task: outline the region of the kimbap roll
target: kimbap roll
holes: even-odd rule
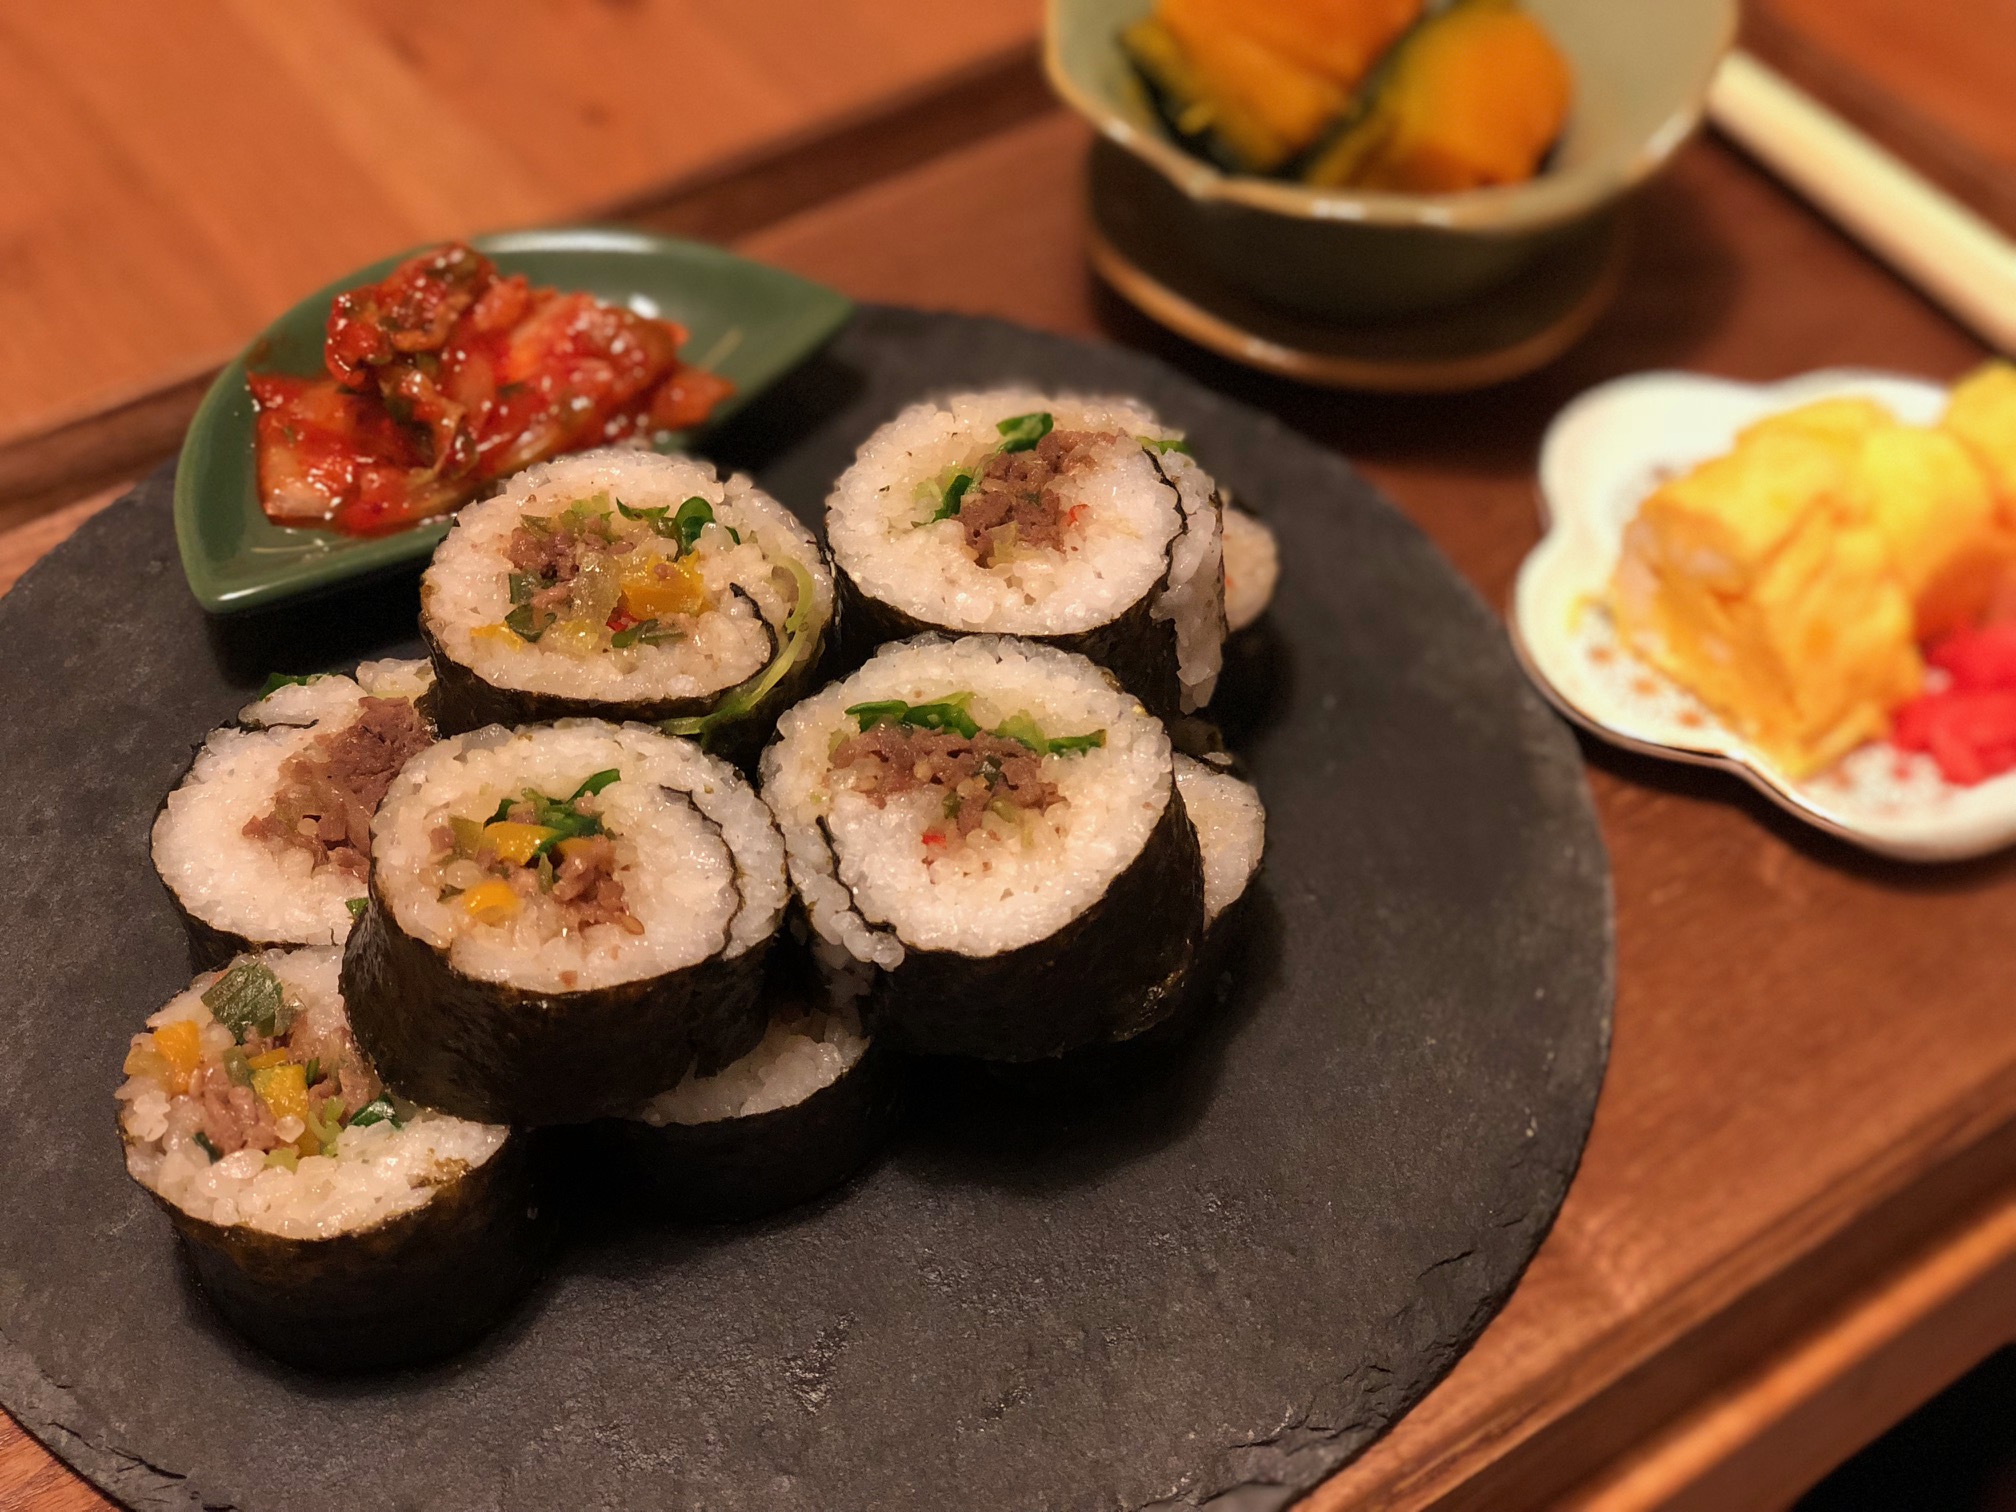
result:
[[[577,717],[676,723],[672,732],[702,738],[709,747],[752,757],[780,710],[809,689],[833,612],[832,577],[810,530],[740,474],[722,482],[709,462],[632,449],[569,456],[519,473],[498,496],[463,508],[421,580],[421,627],[436,666],[443,733]]]
[[[1214,763],[1178,754],[1174,759],[1175,780],[1187,813],[1198,834],[1202,857],[1207,928],[1216,930],[1233,906],[1244,896],[1260,864],[1265,844],[1265,809],[1254,786]]]
[[[216,965],[240,952],[278,945],[341,945],[365,894],[371,814],[399,768],[434,737],[426,712],[433,676],[425,661],[380,661],[361,664],[354,675],[285,680],[240,712],[238,723],[212,732],[155,819],[151,845],[154,863],[190,932],[198,965]]]
[[[1224,511],[1224,537],[1223,570],[1227,629],[1234,635],[1257,622],[1269,605],[1278,582],[1280,570],[1278,542],[1268,525],[1242,510],[1227,506]]]
[[[649,727],[582,720],[510,731],[496,726],[443,740],[411,761],[391,787],[373,824],[369,904],[348,942],[342,978],[358,1040],[390,1085],[415,1100],[465,1117],[540,1125],[629,1113],[695,1068],[711,1073],[748,1050],[765,1032],[760,996],[764,959],[788,899],[782,842],[759,796],[729,763]]]
[[[1118,1043],[1099,1044],[1040,1061],[1017,1063],[980,1063],[989,1083],[1046,1104],[1078,1102],[1119,1094],[1143,1077],[1161,1075],[1212,1015],[1221,998],[1221,982],[1235,961],[1242,931],[1240,905],[1258,868],[1264,843],[1265,812],[1254,787],[1215,764],[1179,754],[1174,757],[1175,784],[1199,838],[1204,874],[1206,934],[1177,1005],[1167,1016],[1142,1033]],[[954,1080],[939,1096],[962,1097],[965,1085]]]
[[[882,648],[861,670],[787,712],[764,759],[764,792],[783,829],[793,878],[829,969],[873,972],[868,1001],[871,1028],[906,1050],[1012,1061],[1035,1059],[1140,1033],[1173,1010],[1204,930],[1204,871],[1197,838],[1174,784],[1169,735],[1112,677],[1082,657],[1028,641],[983,636],[947,641],[931,636]]]
[[[376,1368],[436,1357],[469,1342],[507,1309],[535,1276],[542,1249],[524,1137],[500,1125],[463,1121],[411,1103],[384,1088],[351,1036],[338,984],[340,952],[331,946],[239,956],[226,970],[201,975],[132,1039],[117,1097],[128,1171],[168,1212],[202,1288],[229,1322],[268,1352],[313,1369]]]
[[[765,1037],[745,1055],[709,1077],[693,1073],[616,1126],[627,1193],[641,1193],[671,1215],[695,1221],[742,1221],[802,1202],[839,1185],[867,1161],[884,1140],[897,1110],[898,1080],[890,1054],[866,1036],[854,1009],[792,1002],[775,1007]]]
[[[874,645],[924,632],[1014,634],[1082,654],[1115,673],[1158,717],[1169,719],[1207,704],[1216,682],[1224,633],[1220,506],[1213,482],[1183,449],[1181,437],[1132,401],[1001,389],[913,405],[869,437],[828,498],[827,522],[850,661],[859,661]]]

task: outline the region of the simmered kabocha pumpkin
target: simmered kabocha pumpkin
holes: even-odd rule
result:
[[[1560,133],[1569,111],[1572,83],[1569,65],[1538,22],[1506,0],[1458,0],[1421,23],[1395,50],[1368,87],[1361,112],[1336,140],[1316,154],[1303,177],[1311,184],[1417,193],[1452,192],[1530,180]]]
[[[1128,29],[1122,43],[1152,92],[1165,119],[1181,138],[1229,170],[1250,173],[1280,172],[1334,128],[1350,108],[1353,90],[1422,10],[1422,0],[1162,0],[1153,16]]]

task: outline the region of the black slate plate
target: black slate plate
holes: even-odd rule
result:
[[[1607,1056],[1612,970],[1607,870],[1572,740],[1526,686],[1495,619],[1416,532],[1335,456],[1140,356],[961,318],[870,309],[816,362],[742,415],[717,447],[809,516],[861,435],[921,390],[1016,380],[1138,392],[1189,431],[1207,465],[1280,528],[1287,576],[1266,639],[1226,694],[1272,820],[1255,950],[1221,1017],[1181,1065],[1099,1107],[1069,1115],[964,1094],[933,1100],[882,1164],[826,1204],[752,1228],[680,1233],[603,1227],[570,1249],[554,1279],[487,1343],[450,1366],[378,1381],[321,1380],[272,1367],[220,1330],[181,1276],[167,1225],[122,1172],[111,1098],[127,1036],[188,977],[180,934],[146,859],[148,823],[194,746],[271,668],[306,669],[412,644],[412,578],[257,619],[206,622],[176,573],[165,474],[89,523],[0,602],[0,723],[10,815],[0,834],[8,926],[0,979],[7,1029],[0,1059],[0,1400],[56,1452],[131,1506],[267,1512],[588,1507],[810,1512],[1170,1508],[1277,1509],[1357,1452],[1430,1387],[1494,1313],[1552,1220],[1579,1157]]]

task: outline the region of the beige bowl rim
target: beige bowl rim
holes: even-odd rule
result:
[[[1225,172],[1180,147],[1157,131],[1140,127],[1070,72],[1062,55],[1060,17],[1071,0],[1045,0],[1044,65],[1052,86],[1063,100],[1109,138],[1155,167],[1194,201],[1243,207],[1304,220],[1498,234],[1538,231],[1582,217],[1649,178],[1690,137],[1701,120],[1714,72],[1737,39],[1738,0],[1721,0],[1720,36],[1699,76],[1689,79],[1680,101],[1631,152],[1571,170],[1547,173],[1524,184],[1438,195],[1328,190]]]

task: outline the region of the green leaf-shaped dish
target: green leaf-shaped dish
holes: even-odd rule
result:
[[[246,383],[247,367],[306,376],[321,373],[324,324],[335,293],[383,277],[411,250],[357,270],[292,307],[220,374],[197,411],[179,456],[174,497],[176,533],[187,580],[198,601],[211,612],[244,610],[327,589],[339,582],[426,557],[446,532],[449,517],[372,540],[272,524],[257,501],[253,406]],[[507,273],[524,273],[535,283],[588,293],[681,323],[691,334],[681,356],[730,380],[737,389],[709,423],[731,414],[824,344],[850,316],[852,304],[833,290],[704,244],[613,228],[584,227],[512,232],[471,239]]]

